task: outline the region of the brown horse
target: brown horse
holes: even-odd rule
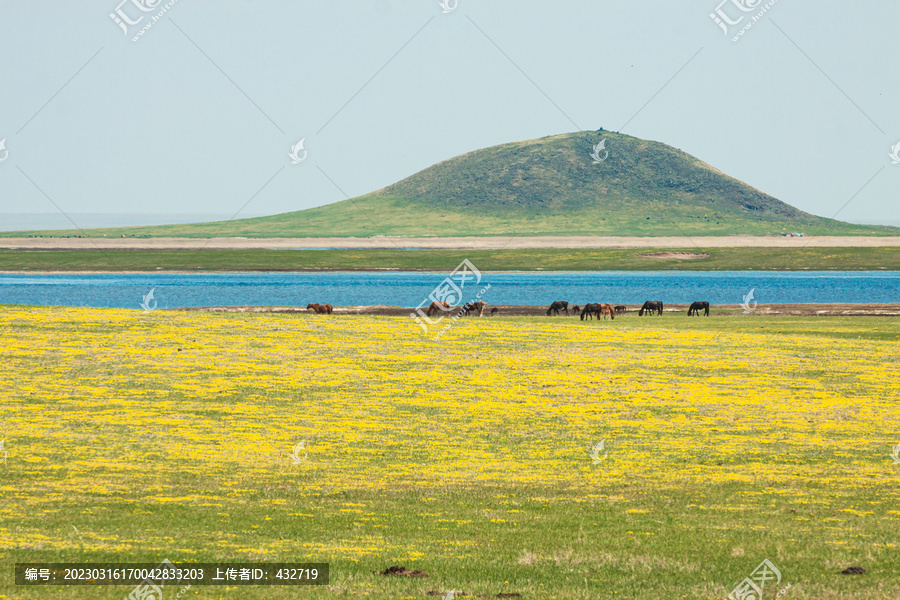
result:
[[[602,315],[605,321],[608,316],[611,320],[615,320],[615,309],[611,304],[605,303],[598,304],[599,308],[599,312],[598,317]]]
[[[329,304],[308,303],[307,309],[311,309],[317,314],[333,314],[333,306]]]
[[[615,305],[614,309],[616,314],[625,314],[627,311],[627,306],[625,305]]]
[[[574,305],[572,308],[572,315],[577,315],[580,313],[581,307],[578,305]]]
[[[493,307],[490,312],[490,314],[492,317],[498,314],[499,312],[499,308],[495,307]]]
[[[449,302],[445,301],[440,301],[438,302],[432,302],[428,309],[427,308],[426,315],[429,317],[442,312],[449,312],[450,308]]]

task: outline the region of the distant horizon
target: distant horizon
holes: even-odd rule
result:
[[[68,217],[59,213],[0,213],[0,233],[5,231],[12,232],[38,230],[66,230],[91,229],[111,227],[123,227],[185,224],[224,221],[230,220],[233,215],[221,213],[148,213],[133,212],[131,213],[72,213],[68,216],[77,223],[78,228],[74,227]],[[846,221],[853,224],[891,226],[900,227],[900,219],[886,219],[882,220]],[[241,215],[239,219],[273,216],[281,213],[255,214]]]

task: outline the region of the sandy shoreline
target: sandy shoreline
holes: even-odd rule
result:
[[[745,315],[749,318],[756,316],[872,316],[887,317],[900,316],[900,303],[868,303],[864,304],[842,303],[823,303],[821,304],[760,304],[751,312]],[[168,310],[196,312],[239,313],[251,312],[256,313],[313,314],[303,307],[277,306],[229,306],[227,307],[187,307]],[[333,315],[409,316],[415,309],[395,306],[379,305],[375,306],[335,306]],[[496,317],[511,316],[537,316],[546,317],[547,306],[519,305],[489,305],[483,318],[490,318],[490,309],[496,307],[499,311]],[[710,317],[721,316],[744,315],[744,310],[738,303],[734,305],[712,305]],[[688,304],[665,305],[664,314],[687,314]],[[627,312],[617,318],[638,318],[639,305],[627,305]],[[318,318],[329,318],[329,315],[312,315]],[[569,319],[579,319],[574,314],[570,314]],[[448,314],[454,315],[458,312],[454,310]],[[564,314],[559,318],[567,318]]]
[[[29,250],[186,250],[319,249],[327,248],[370,249],[416,248],[427,249],[533,249],[556,248],[582,249],[597,248],[714,248],[737,247],[775,247],[792,248],[815,247],[900,247],[900,237],[852,236],[815,236],[793,237],[771,236],[666,237],[512,236],[484,237],[391,237],[378,236],[369,238],[222,238],[200,239],[178,238],[0,238],[0,249]]]

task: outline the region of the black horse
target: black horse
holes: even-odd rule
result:
[[[639,316],[643,316],[645,311],[650,314],[655,311],[661,316],[663,312],[663,303],[660,301],[646,301],[642,306],[639,312]]]
[[[688,312],[688,316],[700,316],[700,311],[705,310],[704,316],[709,316],[710,306],[709,302],[702,301],[698,301],[692,303],[689,308]]]
[[[593,304],[586,304],[583,308],[580,315],[580,320],[584,321],[586,316],[591,318],[593,321],[593,315],[596,315],[599,320],[600,316],[600,303],[595,303]]]
[[[564,311],[567,316],[569,314],[568,309],[568,302],[564,301],[554,301],[550,306],[546,312],[547,316],[551,316],[551,313],[555,313],[557,316],[560,314],[560,310]]]

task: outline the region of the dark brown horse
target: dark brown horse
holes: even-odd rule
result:
[[[688,316],[700,316],[700,311],[705,310],[705,316],[709,316],[710,306],[709,302],[701,301],[696,301],[691,304],[688,311]]]
[[[570,314],[577,315],[580,313],[581,307],[578,305],[574,305],[572,308],[572,313]]]
[[[333,314],[333,305],[327,304],[309,303],[306,309],[311,309],[317,314]]]
[[[445,301],[438,302],[432,302],[425,314],[430,317],[441,312],[449,312],[450,308],[449,302]]]
[[[595,314],[599,319],[600,315],[600,305],[595,303],[590,303],[585,305],[582,309],[580,316],[580,320],[585,320],[585,317],[590,317],[592,321]]]
[[[475,301],[477,302],[466,303],[463,307],[463,313],[467,316],[472,312],[478,311],[480,317],[482,317],[485,309],[486,303],[482,301]]]
[[[627,311],[627,306],[625,305],[615,305],[614,309],[616,314],[625,314]]]
[[[660,301],[646,301],[643,305],[639,312],[639,316],[643,316],[645,311],[648,314],[652,314],[652,312],[657,312],[658,315],[662,315],[663,311],[663,303]]]
[[[493,307],[490,312],[490,314],[492,317],[498,314],[499,312],[499,308],[495,307]]]
[[[551,316],[551,313],[555,313],[555,315],[559,315],[561,309],[567,315],[569,314],[568,307],[568,302],[564,301],[554,301],[550,306],[546,312],[547,316]]]

